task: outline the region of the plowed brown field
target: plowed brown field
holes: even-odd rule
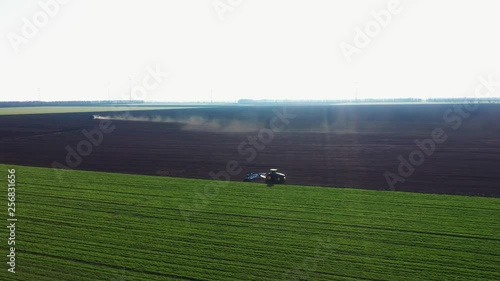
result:
[[[440,128],[447,137],[443,143],[436,143],[430,154],[419,153],[425,156],[421,165],[414,165],[414,172],[393,186],[395,190],[404,191],[492,196],[500,197],[500,106],[483,104],[474,110],[455,105],[430,104],[426,105],[361,105],[339,106],[259,106],[233,106],[168,110],[157,110],[130,112],[127,116],[115,112],[98,114],[115,118],[109,121],[91,120],[92,113],[49,114],[0,116],[0,163],[50,167],[56,162],[77,169],[181,177],[210,178],[209,172],[228,174],[231,180],[241,181],[247,172],[262,172],[275,167],[286,173],[288,184],[298,184],[375,189],[389,189],[384,173],[388,171],[398,175],[399,155],[408,160],[412,151],[422,151],[414,142],[432,138],[433,130]],[[102,141],[90,148],[82,146],[82,141],[90,142],[83,132],[95,130],[103,122],[111,122],[112,132],[102,134]],[[68,148],[79,155],[68,157]]]

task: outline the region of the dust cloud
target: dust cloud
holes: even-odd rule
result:
[[[232,132],[236,133],[241,132],[254,132],[266,126],[265,122],[235,119],[213,119],[200,116],[194,116],[174,118],[162,116],[134,116],[127,114],[123,115],[94,115],[92,118],[102,120],[113,120],[137,122],[175,123],[181,124],[183,130],[217,132]]]

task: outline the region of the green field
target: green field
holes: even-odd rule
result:
[[[50,169],[0,165],[0,175],[6,192],[7,168],[16,168],[16,212],[18,220],[16,227],[16,274],[7,272],[8,245],[4,239],[1,280],[277,280],[500,280],[500,198],[489,198],[295,186],[275,186],[271,188],[261,184],[236,182],[218,182],[199,180],[75,171],[56,172]],[[4,214],[7,220],[7,194],[4,194]],[[4,227],[4,237],[9,232]]]
[[[121,105],[119,106],[45,106],[23,107],[14,107],[0,108],[0,115],[9,115],[32,114],[62,113],[94,112],[101,112],[124,111],[151,110],[183,109],[192,107],[183,107],[153,106],[125,106]]]

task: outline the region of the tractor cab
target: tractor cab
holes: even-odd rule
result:
[[[269,184],[284,184],[286,179],[286,178],[285,174],[281,173],[278,172],[278,169],[277,169],[273,168],[275,169],[270,169],[270,170],[266,175],[266,183]]]
[[[243,180],[243,181],[248,182],[260,181],[264,180],[266,184],[270,185],[277,184],[284,184],[286,179],[286,178],[285,174],[281,173],[278,172],[278,169],[270,169],[269,172],[261,172],[257,173],[253,172],[247,173]]]

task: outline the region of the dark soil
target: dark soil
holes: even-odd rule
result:
[[[295,106],[284,107],[259,106],[237,106],[132,112],[132,116],[118,113],[96,113],[118,117],[123,120],[91,120],[92,113],[49,114],[0,116],[0,163],[35,166],[51,167],[55,161],[69,168],[72,160],[75,169],[179,177],[210,178],[210,172],[230,175],[230,180],[241,181],[247,172],[264,172],[271,168],[278,168],[287,175],[287,184],[297,184],[390,190],[384,174],[388,171],[398,175],[399,155],[408,160],[411,151],[419,150],[414,140],[430,139],[434,129],[441,128],[447,137],[446,141],[435,144],[435,148],[404,182],[395,183],[394,189],[398,191],[475,195],[500,197],[500,106],[483,104],[473,111],[458,107],[457,112],[444,116],[454,105],[422,105]],[[82,132],[98,128],[101,122],[110,122],[115,131],[103,134],[102,142],[96,146],[92,145],[88,155],[81,156],[81,164],[71,158],[66,162],[67,148],[77,150],[78,143],[85,150],[81,145],[87,139]],[[285,127],[275,113],[284,111],[294,116]],[[256,137],[257,145],[241,144]],[[250,158],[254,150],[254,160]]]

